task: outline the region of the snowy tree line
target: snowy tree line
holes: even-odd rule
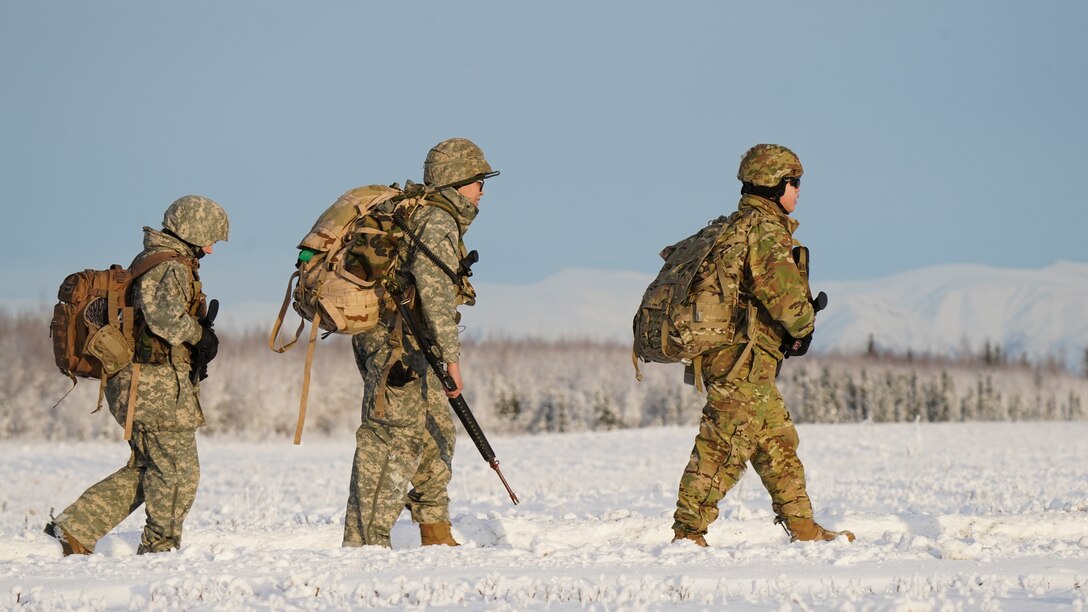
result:
[[[786,361],[778,382],[795,421],[830,423],[863,421],[1076,420],[1088,418],[1088,379],[1047,362],[1041,364],[975,359],[926,359],[869,353],[854,355],[811,355]],[[499,433],[565,432],[670,425],[692,425],[698,421],[704,398],[684,382],[680,365],[642,364],[643,382],[635,382],[629,347],[576,340],[550,342],[509,340],[465,341],[461,368],[468,386],[465,396],[485,431]],[[120,432],[106,409],[91,415],[98,395],[98,381],[83,379],[65,401],[53,406],[72,384],[54,367],[47,317],[0,312],[0,352],[6,361],[0,373],[0,438],[73,439],[114,438]],[[305,347],[280,356],[269,351],[264,331],[223,333],[219,358],[210,366],[210,378],[203,383],[202,403],[210,435],[223,434],[250,439],[290,438],[296,423]],[[334,336],[318,342],[304,440],[330,435],[348,435],[357,428],[363,388],[347,338]]]

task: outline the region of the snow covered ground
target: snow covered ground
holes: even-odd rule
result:
[[[515,508],[467,438],[460,441],[452,490],[455,534],[464,546],[420,548],[418,532],[404,514],[393,533],[394,550],[339,548],[353,440],[311,437],[299,448],[284,440],[259,444],[201,438],[202,482],[180,552],[136,557],[142,511],[102,541],[96,556],[61,558],[60,547],[40,531],[52,506],[58,512],[87,486],[119,467],[128,456],[122,443],[55,444],[8,441],[0,444],[0,609],[304,609],[386,607],[398,608],[549,609],[768,609],[902,610],[1085,609],[1088,599],[1088,422],[806,425],[799,428],[817,518],[827,526],[854,530],[857,542],[790,544],[782,530],[773,525],[767,494],[751,471],[722,504],[722,516],[708,534],[709,549],[671,541],[671,508],[695,428],[666,428],[493,439],[493,444],[523,504]]]

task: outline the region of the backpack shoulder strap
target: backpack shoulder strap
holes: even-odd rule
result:
[[[170,261],[179,261],[190,268],[193,272],[195,278],[198,262],[195,258],[168,251],[157,251],[142,258],[138,256],[129,267],[129,277],[125,283],[120,289],[120,295],[116,296],[118,302],[117,307],[122,309],[123,332],[127,340],[133,341],[137,332],[136,326],[137,318],[133,295],[135,282],[144,275],[160,264]],[[199,293],[199,280],[196,285]]]
[[[148,272],[155,267],[168,261],[175,260],[180,260],[191,268],[195,267],[194,265],[195,259],[180,254],[167,251],[159,251],[150,254],[142,258],[137,258],[129,268],[131,282]]]

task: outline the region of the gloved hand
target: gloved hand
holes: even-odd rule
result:
[[[806,354],[812,342],[812,333],[800,339],[796,339],[789,336],[786,337],[780,349],[783,353],[785,358],[793,356],[802,356]]]
[[[202,334],[200,340],[190,348],[190,379],[193,384],[208,378],[208,365],[217,355],[219,340],[210,323],[202,322]]]
[[[200,339],[196,344],[192,345],[191,354],[195,355],[199,354],[201,357],[200,361],[206,365],[216,357],[219,345],[219,340],[214,330],[210,324],[202,322],[202,335]]]
[[[216,357],[219,345],[219,340],[213,329],[213,325],[218,313],[219,301],[213,298],[207,305],[203,318],[199,320],[202,330],[201,336],[197,343],[190,345],[190,380],[194,385],[208,377],[207,365]]]
[[[792,336],[786,335],[780,349],[786,359],[792,356],[802,356],[806,354],[812,341],[812,333],[800,339],[793,338]],[[812,305],[815,313],[818,313],[826,308],[828,303],[828,298],[825,292],[820,291],[816,297],[811,300]]]

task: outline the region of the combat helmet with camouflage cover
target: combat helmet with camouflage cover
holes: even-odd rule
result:
[[[761,187],[775,187],[786,177],[800,178],[803,173],[803,167],[797,155],[787,147],[775,144],[757,144],[746,152],[741,161],[738,171],[737,177],[741,182]]]
[[[429,151],[424,164],[424,183],[429,186],[457,186],[499,175],[498,171],[493,170],[485,158],[481,149],[470,140],[463,138],[451,138],[438,143]]]
[[[217,202],[202,196],[186,195],[173,202],[164,213],[163,228],[168,230],[187,243],[199,247],[209,245],[219,241],[227,241],[229,234],[229,219],[224,209]]]

